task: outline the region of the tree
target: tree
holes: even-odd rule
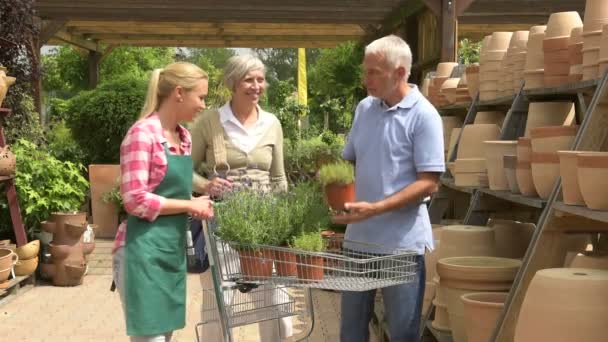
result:
[[[199,61],[203,58],[209,63],[220,70],[223,69],[228,59],[236,54],[235,50],[228,48],[190,48],[185,57],[184,60],[191,62],[200,66]]]

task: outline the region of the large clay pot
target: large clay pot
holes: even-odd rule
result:
[[[578,126],[550,126],[546,127],[537,127],[530,130],[532,152],[555,152],[559,150],[569,150],[573,143],[578,130]]]
[[[492,190],[509,190],[509,189],[504,168],[504,155],[514,155],[516,152],[517,141],[505,140],[497,140],[495,141],[484,141],[485,156],[488,173],[489,183],[489,188]]]
[[[476,113],[475,117],[474,124],[495,124],[502,128],[505,117],[505,113],[501,111],[481,111]]]
[[[443,227],[442,234],[441,247],[439,253],[438,259],[463,256],[496,256],[495,238],[493,229],[482,226],[460,225],[451,225]]]
[[[516,149],[517,161],[525,161],[529,162],[530,160],[532,150],[531,149],[531,139],[529,138],[523,137],[519,137]]]
[[[496,51],[505,51],[508,49],[511,38],[513,34],[512,32],[493,32],[486,52],[486,56],[491,60],[497,60],[492,57],[492,53]]]
[[[497,255],[499,257],[518,259],[522,259],[524,256],[527,250],[535,230],[535,225],[531,223],[524,223],[512,220],[494,219],[489,219],[488,226],[494,229]]]
[[[435,295],[436,289],[436,285],[435,283],[431,281],[427,281],[425,284],[425,289],[423,303],[422,313],[422,317],[425,317],[428,312],[429,309],[432,301]]]
[[[544,269],[537,272],[530,283],[521,307],[515,331],[514,342],[529,342],[544,341],[561,342],[584,341],[604,341],[608,335],[608,324],[604,321],[608,314],[608,307],[605,300],[608,296],[608,271],[576,268],[558,268],[556,269]]]
[[[565,267],[572,268],[582,268],[591,269],[604,270],[608,271],[608,255],[604,254],[598,254],[592,252],[584,254],[582,253],[577,253]]]
[[[15,174],[16,166],[16,158],[15,154],[11,151],[9,145],[0,148],[0,176],[10,176]]]
[[[591,32],[601,30],[603,25],[608,23],[608,2],[601,0],[586,0],[584,16],[584,32]]]
[[[508,292],[475,292],[466,294],[461,297],[464,304],[464,313],[468,342],[488,342],[495,327],[499,316],[504,308],[504,304],[508,296]]]
[[[465,125],[462,132],[457,153],[458,158],[485,158],[484,154],[483,141],[490,140],[498,140],[501,131],[498,125],[492,124],[475,124],[473,125]]]
[[[559,165],[559,158],[556,152],[532,152],[531,162],[532,176],[535,189],[541,199],[548,200],[555,183],[559,177],[560,170]]]
[[[505,155],[503,158],[503,162],[505,171],[505,175],[507,179],[507,183],[510,191],[515,194],[519,194],[520,191],[517,184],[516,173],[517,160],[517,156],[513,155]]]
[[[578,151],[557,151],[560,161],[560,172],[562,184],[563,202],[569,205],[584,205],[584,201],[579,187],[577,169],[577,155],[582,152]]]
[[[582,27],[583,23],[577,11],[570,11],[568,12],[562,12],[552,13],[549,18],[545,32],[546,39],[553,39],[558,38],[569,37],[573,28],[578,27]]]
[[[545,35],[544,31],[543,33],[530,34],[528,41],[528,47],[526,57],[525,70],[529,71],[543,69],[544,67],[544,61],[543,42]]]
[[[534,186],[532,177],[531,164],[529,161],[519,161],[518,159],[516,167],[516,176],[518,187],[522,195],[526,196],[535,197],[538,195]]]
[[[565,125],[570,125],[573,121],[575,117],[575,108],[573,102],[531,102],[529,106],[524,137],[530,137],[530,130],[537,127]]]
[[[111,190],[118,184],[120,175],[120,165],[100,165],[94,164],[89,166],[89,176],[91,187],[91,202],[93,222],[99,226],[96,232],[96,237],[107,238],[112,238],[116,235],[116,231],[119,224],[119,209],[113,203],[105,203],[103,200],[103,195]]]
[[[329,206],[336,211],[340,211],[345,210],[344,203],[354,202],[356,196],[355,191],[355,187],[354,182],[346,185],[336,184],[329,184],[324,187],[325,196]]]
[[[598,152],[594,153],[582,153],[577,155],[578,180],[583,199],[588,208],[596,210],[608,210],[608,196],[605,195],[608,193],[608,152]]]
[[[471,98],[474,98],[477,94],[479,90],[479,81],[480,83],[479,74],[479,65],[469,65],[466,69],[467,84],[468,88],[468,92]]]

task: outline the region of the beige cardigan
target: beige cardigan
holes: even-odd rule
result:
[[[283,136],[281,124],[277,119],[257,144],[255,148],[248,153],[241,150],[235,146],[227,135],[220,122],[219,112],[215,110],[209,110],[200,114],[190,128],[192,139],[192,155],[194,170],[209,179],[214,176],[214,170],[220,174],[226,174],[226,178],[239,185],[250,181],[254,187],[265,187],[269,186],[274,190],[287,191],[287,182],[284,169],[283,152]],[[223,137],[225,152],[225,156],[228,166],[221,164],[216,165],[216,155],[218,151],[214,150],[213,142],[214,134],[220,134],[220,130]]]

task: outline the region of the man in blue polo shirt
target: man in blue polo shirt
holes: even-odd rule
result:
[[[416,276],[414,282],[382,289],[386,316],[391,342],[418,342],[419,329],[425,282],[424,254],[426,249],[433,250],[431,226],[426,206],[422,201],[437,189],[440,174],[445,170],[442,123],[436,109],[424,98],[415,85],[407,84],[412,61],[410,48],[401,38],[391,35],[374,41],[366,47],[363,64],[365,85],[369,96],[360,102],[356,108],[355,117],[343,154],[344,158],[355,163],[355,185],[357,202],[345,204],[350,213],[336,217],[335,222],[348,223],[345,239],[406,249],[416,252]],[[369,341],[368,325],[373,311],[375,290],[364,292],[342,292],[341,342]]]

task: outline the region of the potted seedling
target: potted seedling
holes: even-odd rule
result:
[[[297,267],[297,272],[298,278],[302,280],[321,281],[323,278],[323,274],[324,258],[321,256],[305,253],[301,253],[296,255]],[[318,232],[311,232],[302,234],[293,239],[292,247],[298,250],[306,252],[321,252],[326,250],[326,244],[320,233]]]
[[[335,211],[345,211],[344,203],[355,201],[354,170],[352,164],[346,161],[340,161],[335,163],[324,165],[319,172],[319,179],[324,189],[325,196],[328,204]]]

